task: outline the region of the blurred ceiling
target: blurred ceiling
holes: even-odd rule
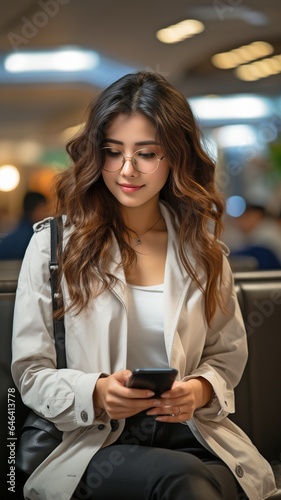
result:
[[[1,0],[0,35],[0,56],[2,61],[6,53],[70,46],[78,46],[93,50],[110,59],[137,69],[148,69],[162,73],[167,79],[181,90],[187,97],[211,94],[257,93],[269,96],[280,95],[281,74],[252,82],[245,82],[235,77],[232,70],[219,70],[211,64],[211,57],[218,52],[223,52],[259,40],[271,43],[274,48],[274,54],[279,54],[281,45],[281,0],[143,0],[139,2],[126,0]],[[54,141],[65,129],[83,121],[88,103],[101,88],[75,78],[71,81],[58,83],[49,81],[38,83],[0,80],[0,141],[38,140],[47,143]],[[196,36],[174,44],[164,44],[156,39],[156,31],[183,20],[192,18],[204,22],[205,30]]]

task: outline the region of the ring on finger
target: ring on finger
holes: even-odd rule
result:
[[[178,408],[178,413],[172,413],[171,415],[172,417],[179,416],[181,413],[181,409],[179,405]]]

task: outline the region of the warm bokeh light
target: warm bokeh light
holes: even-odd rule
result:
[[[29,173],[29,177],[28,186],[30,190],[38,191],[44,194],[48,198],[50,197],[51,189],[54,177],[58,173],[54,168],[38,168]]]
[[[176,24],[172,25],[160,30],[156,34],[156,38],[163,43],[171,44],[179,42],[185,39],[193,36],[202,32],[205,28],[203,23],[197,20],[192,19],[188,19],[180,22]]]
[[[212,57],[212,63],[220,69],[231,69],[236,67],[242,64],[259,59],[273,53],[273,49],[272,45],[266,42],[262,41],[256,41],[248,45],[244,45],[228,52],[218,53]]]
[[[281,73],[281,55],[277,55],[270,58],[266,58],[249,64],[245,64],[238,67],[235,71],[235,75],[240,79],[246,81],[253,81],[275,75]]]
[[[18,186],[20,179],[20,175],[18,170],[15,166],[11,165],[4,165],[0,167],[0,191],[8,192],[13,190]]]

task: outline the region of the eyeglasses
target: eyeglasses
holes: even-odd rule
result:
[[[144,149],[137,150],[131,157],[125,157],[122,152],[116,149],[112,149],[111,147],[105,147],[100,149],[103,155],[103,169],[108,172],[115,172],[122,169],[126,161],[126,160],[130,160],[134,168],[139,172],[145,174],[149,174],[155,172],[157,169],[161,160],[164,159],[164,156],[160,156],[156,153],[148,148]]]

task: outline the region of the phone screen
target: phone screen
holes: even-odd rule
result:
[[[157,398],[163,393],[171,388],[176,377],[178,372],[175,368],[139,368],[134,370],[127,384],[127,387],[152,390]]]

